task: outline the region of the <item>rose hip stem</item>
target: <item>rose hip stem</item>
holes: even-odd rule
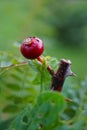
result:
[[[36,59],[41,63],[43,63],[42,58],[40,56]]]
[[[70,64],[71,66],[71,61],[69,60],[61,59],[59,65],[59,67],[56,73],[55,73],[53,69],[49,66],[47,68],[52,77],[52,81],[50,89],[52,90],[61,92],[62,90],[65,79],[67,76],[75,76],[75,74],[71,71]]]

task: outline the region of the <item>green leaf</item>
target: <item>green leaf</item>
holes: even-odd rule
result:
[[[34,129],[45,128],[43,129],[48,128],[52,128],[57,122],[58,124],[58,119],[59,119],[61,114],[63,111],[65,107],[65,100],[63,96],[63,95],[60,94],[60,93],[48,91],[49,92],[45,92],[39,95],[37,100],[37,104],[35,106],[32,111],[32,115],[33,119],[31,123],[28,128],[29,129],[36,130]]]
[[[13,113],[18,111],[19,110],[18,106],[17,106],[13,104],[13,105],[10,104],[6,106],[3,110],[3,112],[4,112],[7,113],[5,112]]]
[[[9,125],[13,119],[11,118],[9,119],[4,121],[0,121],[0,130],[6,130],[9,126]]]
[[[67,125],[63,125],[61,126],[54,129],[55,130],[70,130],[70,129]]]
[[[77,120],[73,125],[71,128],[71,130],[83,130],[83,126],[84,126],[83,120],[78,120],[80,121]]]
[[[28,63],[31,68],[35,71],[37,72],[40,71],[41,64],[36,60],[28,60]]]
[[[60,122],[61,114],[63,111],[66,105],[65,100],[62,94],[56,92],[46,91],[48,92],[44,92],[39,95],[37,101],[32,109],[31,110],[29,106],[28,106],[18,115],[12,123],[9,130],[15,129],[18,130],[25,130],[23,129],[30,130],[34,130],[38,129],[36,130],[43,129],[50,129],[54,128],[56,124],[60,126]]]
[[[12,121],[11,126],[7,129],[10,130],[14,130],[12,129],[17,130],[27,130],[27,128],[29,120],[29,114],[31,110],[29,105],[21,112],[20,113],[15,119],[15,120]]]

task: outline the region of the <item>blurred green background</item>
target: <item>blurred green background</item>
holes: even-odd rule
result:
[[[29,36],[36,36],[40,38],[44,41],[45,45],[45,55],[50,55],[59,59],[62,58],[70,59],[72,62],[72,70],[77,74],[78,78],[78,80],[81,80],[85,78],[87,74],[87,1],[85,0],[81,1],[81,0],[35,0],[14,0],[16,1],[10,0],[0,0],[0,51],[6,51],[18,56],[19,58],[21,55],[19,51],[14,45],[15,43],[20,42],[25,38]]]

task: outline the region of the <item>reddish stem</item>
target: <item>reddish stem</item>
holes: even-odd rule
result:
[[[41,63],[43,63],[42,58],[40,56],[36,59]]]

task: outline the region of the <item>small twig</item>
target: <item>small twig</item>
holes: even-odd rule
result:
[[[68,98],[66,98],[64,99],[68,102],[72,102],[72,99]]]
[[[29,63],[25,62],[21,62],[17,64],[13,64],[9,66],[1,67],[0,68],[1,71],[0,74],[1,75],[7,71],[15,67],[18,67],[23,65],[27,65]]]
[[[12,68],[24,65],[27,65],[29,63],[27,62],[20,62],[17,64],[12,64],[8,66],[2,67],[0,67],[0,69],[5,69]]]

